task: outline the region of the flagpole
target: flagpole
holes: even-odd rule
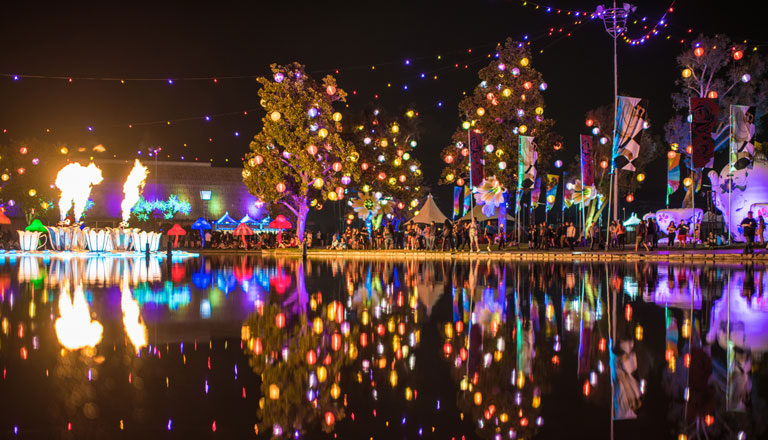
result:
[[[474,215],[473,209],[474,207],[473,195],[472,164],[472,156],[471,129],[471,123],[467,112],[467,122],[469,125],[467,129],[468,139],[467,145],[469,150],[469,174],[470,200],[470,223]],[[471,245],[470,250],[471,252]]]
[[[733,163],[732,159],[733,151],[732,152],[733,143],[732,141],[734,137],[733,134],[734,127],[733,114],[733,110],[731,105],[730,114],[730,129],[729,150],[729,154],[728,183],[728,195],[729,201],[728,214],[729,212],[728,221],[728,243],[730,247],[731,243],[732,219],[732,203],[733,175]]]
[[[667,158],[667,179],[666,198],[666,202],[665,208],[668,209],[669,207],[669,191],[670,165],[669,161],[670,161],[669,155]]]

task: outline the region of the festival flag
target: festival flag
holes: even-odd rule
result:
[[[594,185],[593,159],[592,158],[592,137],[587,135],[580,135],[581,155],[581,165],[582,187],[590,187]]]
[[[668,182],[667,195],[671,195],[678,190],[680,183],[680,160],[681,156],[678,152],[670,151],[668,154]]]
[[[756,108],[752,106],[730,105],[730,162],[733,170],[739,170],[747,168],[752,168],[753,159],[755,147],[753,143],[755,132],[755,122]]]
[[[470,211],[471,203],[471,199],[472,195],[471,190],[469,185],[465,185],[464,190],[463,210],[464,214],[468,213]]]
[[[471,171],[471,186],[475,187],[480,185],[484,179],[483,153],[482,136],[480,133],[475,130],[470,130],[469,140],[470,144],[469,146],[471,166],[470,173]]]
[[[454,194],[453,215],[453,219],[461,216],[461,203],[462,187],[458,186],[454,186]]]
[[[624,170],[631,171],[636,171],[633,162],[638,156],[640,147],[639,142],[645,122],[647,105],[647,101],[640,98],[636,98],[619,96],[617,104],[617,117],[615,123],[616,128],[612,156],[612,164],[611,173],[617,167]]]
[[[531,191],[531,209],[536,209],[539,203],[541,191],[541,178],[537,177],[533,188]]]
[[[520,149],[519,156],[518,188],[528,189],[535,183],[537,174],[535,167],[538,155],[538,149],[534,137],[521,135],[519,138]]]
[[[714,141],[712,137],[712,133],[717,125],[718,119],[718,107],[717,103],[714,99],[706,98],[695,98],[691,97],[689,102],[690,112],[692,116],[691,127],[691,139],[693,162],[693,169],[710,168],[713,166],[714,151]]]
[[[551,209],[554,204],[556,196],[558,184],[559,184],[559,176],[557,175],[547,174],[547,180],[546,203],[546,207],[545,211],[547,212]]]
[[[573,185],[566,184],[564,187],[563,192],[563,210],[570,207],[573,203]]]

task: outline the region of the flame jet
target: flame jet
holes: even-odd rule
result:
[[[143,166],[140,161],[136,159],[133,168],[127,178],[123,187],[124,198],[121,204],[122,216],[123,223],[127,224],[131,210],[138,201],[144,186],[148,171],[147,167]]]
[[[55,183],[56,187],[61,190],[61,194],[59,202],[60,218],[63,223],[69,210],[74,204],[74,218],[75,222],[79,222],[84,210],[93,185],[101,183],[103,179],[101,171],[94,163],[90,163],[86,168],[79,163],[75,162],[67,165],[58,172]]]

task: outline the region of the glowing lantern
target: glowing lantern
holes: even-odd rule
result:
[[[592,134],[596,136],[597,135],[600,133],[600,128],[598,127],[594,127],[592,130]]]
[[[327,370],[324,366],[320,366],[317,370],[317,378],[320,383],[324,383],[327,378]]]
[[[402,158],[404,161],[408,161],[410,158],[410,154],[406,152],[404,154],[403,152]]]
[[[703,47],[697,47],[694,51],[694,55],[697,57],[701,57],[704,53],[704,51]]]
[[[543,115],[544,109],[541,107],[537,107],[535,110],[535,114],[538,115]]]
[[[527,131],[527,126],[525,125],[521,125],[519,128],[519,132],[522,134],[526,133]]]
[[[4,174],[0,175],[0,179],[3,181],[7,181],[11,178],[10,177],[7,173],[2,173]]]
[[[25,168],[21,167],[22,168],[18,168],[17,173],[21,175],[25,173]]]
[[[633,202],[634,200],[634,196],[632,194],[628,194],[626,197],[626,201],[629,203]]]
[[[413,110],[409,110],[404,114],[409,118],[410,118],[414,117],[415,113]]]
[[[485,151],[488,153],[492,153],[494,149],[494,146],[491,144],[489,144],[485,146]]]
[[[261,155],[257,155],[254,157],[254,161],[256,165],[258,165],[262,164],[264,160],[262,156]]]
[[[263,347],[262,341],[261,338],[256,338],[253,343],[253,350],[256,355],[260,355],[262,353]]]
[[[64,155],[68,154],[68,148],[66,147],[61,147],[60,152],[60,153]]]
[[[644,181],[646,176],[643,173],[639,173],[636,178],[638,182],[642,182]]]
[[[341,178],[341,183],[344,185],[349,185],[351,182],[351,177],[347,175],[346,175]]]
[[[401,202],[400,202],[397,204],[397,208],[400,209],[404,209],[405,205]]]
[[[306,360],[308,365],[314,365],[317,359],[317,355],[315,351],[313,350],[309,350],[306,355]]]
[[[668,158],[673,159],[676,155],[677,153],[674,151],[669,151],[667,154]]]
[[[332,85],[328,85],[326,88],[326,91],[328,95],[332,95],[336,94],[336,87]]]
[[[336,172],[340,172],[342,169],[342,164],[339,162],[334,162],[332,165],[332,169]]]
[[[285,315],[281,312],[276,315],[275,320],[276,327],[281,329],[284,328],[285,324]]]
[[[530,90],[532,87],[532,83],[530,81],[526,81],[523,85],[523,86],[526,90]]]
[[[446,358],[450,356],[452,352],[452,345],[449,343],[451,342],[445,342],[443,349],[444,354]]]
[[[331,387],[330,393],[332,398],[337,400],[340,394],[340,387],[338,384],[334,383]]]
[[[465,182],[464,179],[460,178],[458,180],[457,178],[456,184],[459,186],[464,186]]]
[[[718,97],[718,93],[715,91],[710,91],[707,96],[711,99],[716,99]]]
[[[327,198],[332,201],[336,201],[337,199],[338,198],[336,193],[334,192],[330,192],[327,194]]]
[[[28,193],[30,197],[34,197],[36,194],[36,190],[33,188],[28,191]]]
[[[594,121],[591,119],[587,119],[586,122],[586,126],[588,127],[592,127],[594,125]]]
[[[341,113],[337,112],[336,112],[332,114],[332,118],[335,122],[339,122],[342,120],[342,116]]]
[[[328,130],[324,128],[320,128],[322,129],[318,130],[318,135],[320,138],[324,138],[328,136]]]
[[[506,162],[504,161],[500,161],[498,164],[498,168],[501,170],[505,170],[507,166]]]
[[[369,168],[369,164],[365,162],[361,163],[361,169],[365,171],[366,170]]]
[[[21,153],[19,154],[26,155],[28,152],[28,148],[26,147],[21,147],[19,151]]]
[[[547,90],[548,86],[546,82],[542,82],[539,87],[540,90],[543,91]]]
[[[484,116],[485,112],[485,109],[482,107],[478,107],[476,111],[476,114],[481,117]]]
[[[600,162],[600,166],[602,169],[606,169],[608,166],[608,162],[605,160],[604,160]]]
[[[688,145],[686,148],[686,153],[690,155],[690,153],[691,155],[693,151],[692,149],[692,145]]]
[[[686,187],[690,187],[692,184],[692,179],[690,177],[686,177],[683,181],[684,186]]]
[[[395,124],[393,124],[391,128],[391,132],[394,133],[398,133],[399,131],[399,125]]]
[[[561,142],[557,142],[553,145],[553,149],[556,151],[558,151],[562,149],[562,147],[563,147]]]
[[[313,182],[313,187],[316,189],[322,189],[322,188],[324,184],[323,180],[320,178],[316,178]]]
[[[388,141],[386,139],[382,139],[380,143],[381,146],[383,147],[387,147],[388,145]]]
[[[286,186],[285,184],[281,182],[276,185],[276,190],[278,193],[282,193],[286,190]]]
[[[468,148],[463,148],[461,151],[461,155],[465,157],[469,155],[469,151]]]
[[[271,400],[275,400],[279,399],[280,394],[280,390],[278,386],[275,384],[270,384],[269,388],[268,389],[268,395]]]
[[[554,165],[555,165],[556,168],[561,168],[563,164],[562,160],[558,160],[560,159],[556,160]]]
[[[466,121],[462,122],[462,128],[466,130],[468,130],[471,126],[470,122],[469,121]]]
[[[511,89],[507,88],[505,88],[504,90],[503,88],[502,94],[504,97],[508,97],[511,96],[512,92]]]
[[[682,74],[683,78],[690,78],[692,75],[692,70],[689,68],[685,68],[684,70],[683,68]]]
[[[307,152],[311,155],[313,155],[317,154],[318,150],[317,146],[313,145],[309,145],[307,148]]]
[[[743,51],[741,50],[737,50],[733,52],[733,56],[734,60],[738,60],[737,61],[743,58]]]
[[[528,66],[529,64],[529,59],[526,57],[525,57],[520,60],[520,65],[524,67]]]
[[[391,385],[394,387],[397,386],[398,380],[398,376],[396,371],[394,370],[392,370],[389,377]]]
[[[550,205],[554,203],[555,201],[555,196],[550,194],[550,195],[547,196],[547,201]]]
[[[482,393],[478,391],[474,393],[473,400],[475,404],[475,405],[480,406],[482,403]]]
[[[39,158],[33,158],[32,160],[32,164],[34,165],[38,165],[39,163]]]
[[[379,180],[384,180],[386,177],[386,173],[382,172],[379,172],[377,176]]]
[[[748,83],[751,79],[751,75],[747,73],[746,73],[741,77],[741,81],[744,83]]]
[[[447,182],[451,182],[453,181],[455,177],[452,173],[448,173],[447,175],[446,173],[445,179]]]
[[[418,206],[418,201],[417,199],[413,199],[410,204],[411,207],[414,208],[417,206]]]
[[[400,166],[402,163],[402,159],[400,159],[399,157],[393,160],[394,167],[395,166]]]
[[[398,178],[399,182],[404,183],[406,180],[406,176],[404,175],[400,175]]]
[[[273,111],[270,115],[270,119],[275,122],[279,121],[281,118],[281,114],[277,111]]]

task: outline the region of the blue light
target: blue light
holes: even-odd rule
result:
[[[206,115],[205,118],[206,121],[210,121],[211,120],[210,116]]]
[[[549,12],[547,13],[551,12],[551,7],[547,7],[546,12]]]
[[[172,79],[168,79],[168,84],[171,85],[174,83]]]
[[[93,127],[89,126],[88,129],[89,132],[92,132],[93,131]]]
[[[425,74],[423,73],[421,73],[420,76],[422,79],[425,78]]]
[[[403,86],[404,91],[405,90],[408,90],[408,85],[407,84]]]
[[[239,137],[239,132],[236,131],[234,134],[235,137]]]
[[[14,75],[13,78],[14,81],[19,81],[20,77],[18,75]]]
[[[410,65],[410,60],[406,59],[405,61],[405,65]]]
[[[439,107],[442,107],[443,105],[443,104],[441,101],[437,103],[438,108]]]

